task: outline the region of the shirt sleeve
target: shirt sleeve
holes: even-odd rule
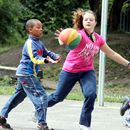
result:
[[[100,47],[102,47],[106,42],[106,41],[100,34],[99,37],[100,42],[98,43],[100,43]]]
[[[43,57],[45,57],[49,56],[51,59],[56,60],[57,60],[57,59],[59,56],[59,54],[57,54],[51,51],[47,50],[47,48],[45,48],[44,44],[43,46]]]
[[[41,56],[43,55],[38,55],[37,51],[35,47],[34,45],[33,47],[33,42],[30,40],[28,40],[27,44],[27,48],[29,56],[31,60],[34,64],[44,64],[45,62],[44,63],[45,58],[43,57]]]

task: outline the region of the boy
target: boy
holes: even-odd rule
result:
[[[1,111],[0,116],[0,128],[5,129],[12,129],[10,125],[7,123],[6,119],[8,116],[9,112],[25,99],[26,96],[28,96],[30,100],[31,100],[35,107],[35,109],[37,113],[38,127],[37,125],[38,130],[52,130],[54,129],[49,129],[46,122],[46,115],[48,103],[47,102],[47,95],[44,89],[41,85],[39,80],[36,76],[38,72],[40,65],[40,64],[44,64],[49,62],[53,63],[57,63],[60,61],[60,57],[59,55],[47,50],[44,46],[40,40],[40,39],[42,35],[42,24],[39,20],[35,19],[31,19],[27,21],[26,26],[26,30],[28,34],[28,38],[25,43],[23,49],[22,53],[22,57],[19,65],[16,72],[17,80],[17,85],[15,93],[13,94],[7,102],[6,104]]]

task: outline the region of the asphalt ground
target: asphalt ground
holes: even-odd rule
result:
[[[48,108],[47,118],[48,126],[53,128],[56,130],[79,130],[79,121],[80,113],[82,105],[82,101],[76,101],[68,100],[64,100],[64,101],[50,108]],[[99,106],[98,103],[95,103],[95,108],[93,112],[92,119],[92,130],[129,130],[130,128],[127,127],[123,125],[123,117],[120,116],[119,111],[121,104],[119,103],[106,103],[105,101],[104,106]],[[34,109],[34,108],[31,102],[27,97],[25,100],[10,112],[8,119],[8,123],[10,123],[14,130],[36,130],[38,124],[33,121]],[[5,96],[1,95],[0,98],[0,109],[2,108],[10,96]]]

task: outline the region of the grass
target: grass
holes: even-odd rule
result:
[[[123,98],[125,95],[121,95],[113,93],[108,93],[110,94],[104,93],[104,101],[107,102],[121,102]],[[83,95],[80,89],[78,87],[77,91],[73,90],[72,90],[66,98],[66,99],[71,100],[83,101],[84,99]],[[15,91],[15,86],[12,85],[8,86],[1,86],[0,84],[0,89],[1,87],[0,91],[0,95],[12,95]],[[47,92],[50,93],[54,91],[55,90],[46,89]]]
[[[15,87],[13,86],[1,86],[0,84],[0,95],[12,95],[15,90]]]
[[[0,54],[4,53],[2,52],[6,52],[11,49],[10,48],[9,46],[8,46],[0,46]]]
[[[110,83],[106,84],[105,83],[104,94],[104,101],[107,102],[121,102],[123,98],[126,94],[127,93],[122,93],[123,90],[127,90],[129,89],[121,86],[115,86],[114,84]],[[15,84],[13,83],[12,82],[11,78],[10,78],[6,76],[2,77],[0,79],[0,95],[12,95],[15,91]],[[84,99],[82,92],[80,88],[79,84],[76,84],[72,90],[68,95],[66,98],[66,99],[70,100],[74,100],[83,101]],[[45,87],[47,92],[50,93],[54,91],[54,89],[51,89],[46,86]],[[128,97],[130,92],[130,91],[128,91],[127,95],[128,93]],[[120,89],[120,91],[117,90]]]

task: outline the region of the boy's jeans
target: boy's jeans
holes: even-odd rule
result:
[[[70,73],[63,70],[62,70],[59,76],[59,81],[56,89],[55,92],[50,95],[49,94],[48,101],[48,107],[50,107],[54,105],[59,102],[63,101],[65,98],[69,93],[70,92],[77,81],[79,82],[84,96],[85,98],[81,113],[80,120],[80,124],[89,127],[91,124],[91,114],[93,110],[94,106],[94,104],[96,96],[96,79],[95,72],[92,70],[86,72],[74,73]]]
[[[39,124],[43,124],[46,123],[46,113],[48,104],[47,103],[47,95],[45,91],[41,85],[37,77],[36,77],[32,75],[30,76],[18,76],[17,79],[17,84],[15,93],[13,94],[7,102],[3,109],[2,110],[0,115],[6,118],[8,117],[8,113],[15,107],[24,100],[26,96],[28,96],[34,105],[37,113],[38,122]],[[27,107],[26,109],[28,109]]]

